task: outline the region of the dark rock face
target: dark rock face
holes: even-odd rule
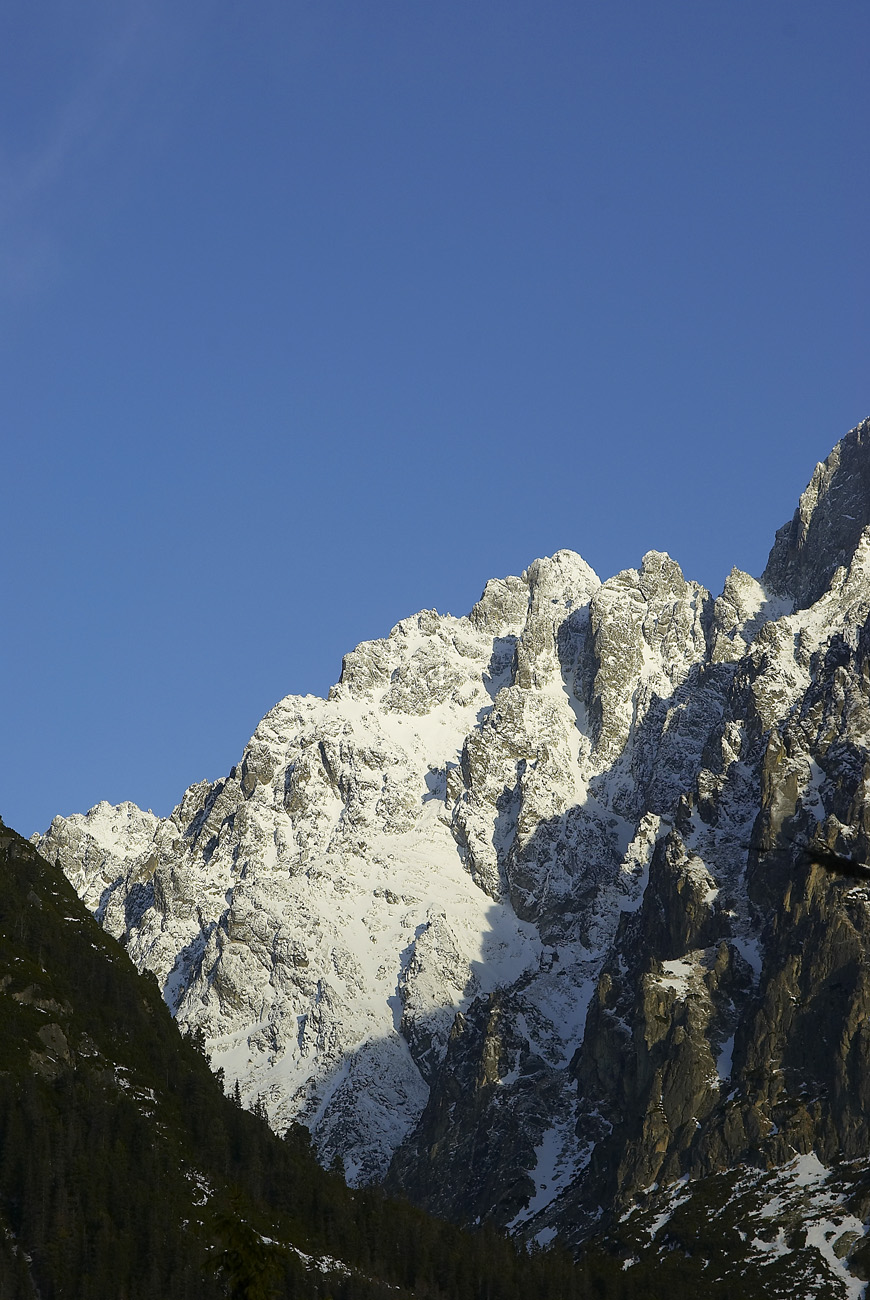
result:
[[[516,1024],[523,1013],[521,1005],[507,994],[498,993],[475,1001],[467,1014],[455,1017],[445,1059],[434,1085],[418,1131],[428,1145],[411,1142],[401,1149],[394,1162],[393,1179],[417,1202],[440,1216],[455,1217],[457,1202],[461,1200],[468,1221],[493,1216],[508,1223],[526,1204],[535,1187],[525,1170],[534,1164],[535,1147],[551,1123],[552,1107],[560,1104],[560,1084],[551,1066],[531,1049],[527,1036],[519,1032]],[[515,1087],[508,1095],[504,1080],[515,1079]]]

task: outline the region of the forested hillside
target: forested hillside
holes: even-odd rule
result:
[[[283,1140],[274,1135],[263,1120],[227,1099],[196,1046],[179,1035],[152,977],[138,976],[119,945],[99,928],[60,871],[46,863],[26,840],[0,826],[0,1300],[164,1300],[221,1297],[330,1297],[334,1300],[416,1297],[449,1300],[549,1300],[586,1295],[581,1273],[565,1258],[549,1255],[530,1259],[490,1229],[469,1235],[376,1192],[350,1192],[342,1179],[321,1169],[310,1154],[306,1130],[294,1126]]]

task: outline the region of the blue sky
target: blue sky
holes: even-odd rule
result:
[[[661,548],[717,593],[732,564],[760,574],[776,527],[789,518],[817,460],[870,410],[868,390],[868,170],[866,83],[870,12],[865,0],[791,1],[572,0],[260,0],[244,7],[206,0],[8,0],[0,12],[0,429],[3,444],[1,815],[25,834],[106,797],[168,812],[190,782],[226,773],[264,712],[285,693],[323,693],[338,676],[342,653],[422,607],[466,613],[489,577],[521,571],[534,557],[570,546],[605,577]]]

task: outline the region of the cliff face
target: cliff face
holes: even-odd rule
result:
[[[810,1153],[826,1167],[867,1156],[868,893],[865,885],[831,876],[806,853],[815,844],[864,861],[870,858],[865,793],[870,667],[870,421],[845,437],[814,475],[791,524],[779,531],[761,582],[734,570],[717,600],[658,552],[604,583],[571,551],[534,563],[521,577],[491,582],[467,619],[424,612],[350,654],[328,701],[287,697],[264,720],[226,780],[192,787],[165,821],[126,804],[55,822],[39,843],[140,967],[155,971],[178,1018],[203,1028],[213,1058],[251,1101],[261,1097],[277,1129],[297,1115],[310,1125],[323,1160],[339,1157],[353,1180],[383,1179],[452,1218],[492,1217],[529,1237],[575,1240],[681,1178],[699,1190],[725,1170],[791,1168]]]
[[[778,530],[762,581],[772,591],[790,596],[799,608],[805,608],[822,597],[840,566],[847,566],[859,545],[868,521],[868,503],[870,499],[870,456],[867,444],[870,437],[870,421],[865,421],[839,443],[825,462],[818,465],[791,521]]]

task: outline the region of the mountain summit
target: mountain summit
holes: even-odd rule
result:
[[[589,1234],[654,1212],[657,1233],[693,1194],[708,1220],[732,1201],[710,1189],[718,1177],[778,1177],[797,1226],[819,1220],[810,1193],[830,1202],[837,1161],[865,1161],[870,1147],[870,895],[814,863],[808,847],[870,861],[865,775],[870,709],[870,421],[863,422],[818,466],[791,522],[779,530],[761,581],[734,569],[717,599],[658,551],[604,582],[572,551],[537,560],[520,576],[490,581],[468,617],[421,612],[349,654],[328,699],[287,696],[263,720],[227,778],[192,786],[166,820],[126,803],[55,821],[37,843],[140,969],[153,971],[178,1022],[203,1032],[213,1066],[281,1131],[295,1118],[308,1125],[323,1163],[341,1162],[351,1183],[382,1181],[454,1220],[489,1218],[532,1240],[577,1242]],[[853,1206],[840,1216],[858,1225],[842,1249],[807,1241],[845,1296],[855,1281],[844,1260],[858,1257],[866,1214]]]

